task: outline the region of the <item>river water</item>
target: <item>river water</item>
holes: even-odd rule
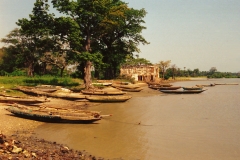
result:
[[[217,85],[214,87],[204,87],[209,90],[199,94],[179,94],[175,95],[171,94],[163,94],[158,91],[151,92],[147,87],[141,93],[134,93],[133,98],[124,103],[105,103],[89,108],[92,110],[101,110],[103,114],[113,114],[113,116],[104,119],[95,124],[53,124],[49,123],[42,125],[36,129],[37,136],[48,140],[66,144],[71,148],[81,150],[85,150],[93,155],[107,159],[142,160],[155,160],[159,159],[168,160],[240,160],[240,85]],[[213,80],[197,81],[174,82],[174,86],[193,86],[197,84],[224,83],[236,83],[240,84],[240,79],[211,79]]]

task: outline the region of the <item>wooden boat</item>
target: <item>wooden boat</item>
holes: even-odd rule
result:
[[[118,84],[114,83],[113,85],[112,83],[112,87],[116,88],[120,88],[133,89],[140,88],[140,86],[132,84],[126,84],[128,85],[124,84]]]
[[[238,83],[215,83],[215,85],[238,85]]]
[[[101,83],[91,83],[94,85],[98,85],[107,86],[111,86],[112,84],[113,83],[103,82]]]
[[[86,96],[86,99],[90,101],[91,102],[124,102],[130,99],[132,97],[130,96]]]
[[[181,87],[185,90],[202,90],[203,87]]]
[[[157,86],[164,87],[168,87],[173,86],[169,83],[155,82],[148,82],[148,85],[151,86]]]
[[[207,90],[159,90],[164,93],[175,94],[196,94],[201,93]]]
[[[80,110],[82,111],[70,112],[65,112],[50,110],[50,111],[45,109],[39,108],[28,107],[26,106],[12,105],[14,106],[9,106],[6,110],[12,113],[16,116],[24,118],[29,119],[46,122],[61,123],[91,123],[96,121],[101,120],[101,116],[99,113],[95,112]]]
[[[31,89],[24,87],[19,87],[15,88],[15,89],[20,91],[26,94],[37,96],[40,95],[48,97],[60,98],[70,100],[72,100],[85,99],[85,95],[78,93],[59,93],[61,92],[57,93],[50,93],[39,91],[33,90],[35,89]]]
[[[173,85],[169,84],[156,84],[158,85],[154,84],[156,85],[148,85],[149,88],[153,89],[158,90],[162,87],[171,87]]]
[[[126,92],[118,91],[113,91],[99,90],[94,90],[96,91],[92,90],[94,91],[88,90],[82,90],[80,91],[84,94],[91,95],[121,95],[126,94]]]
[[[122,91],[131,92],[139,92],[144,89],[142,88],[132,88],[134,89],[126,88],[116,88]]]
[[[202,84],[198,85],[195,86],[199,87],[212,87],[216,85],[214,84]]]
[[[163,90],[176,90],[183,87],[179,86],[172,86],[170,87],[161,87],[158,89]]]
[[[36,91],[40,91],[50,93],[57,91],[57,89],[51,88],[44,88],[36,87],[36,89],[35,87]]]
[[[25,98],[21,97],[23,98],[17,97],[12,97],[8,96],[6,97],[0,97],[0,102],[3,103],[11,103],[26,104],[36,104],[41,103],[48,102],[48,100],[44,100],[29,98]]]

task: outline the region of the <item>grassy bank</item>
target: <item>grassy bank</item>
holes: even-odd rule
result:
[[[21,93],[17,91],[13,90],[10,90],[16,86],[22,85],[23,86],[30,86],[45,85],[49,85],[62,86],[70,88],[72,87],[76,87],[84,83],[83,82],[81,79],[75,79],[67,77],[66,78],[56,77],[49,77],[51,76],[43,77],[32,77],[34,78],[29,77],[19,76],[9,77],[5,76],[1,76],[0,79],[0,93],[2,93],[12,95],[21,95]]]

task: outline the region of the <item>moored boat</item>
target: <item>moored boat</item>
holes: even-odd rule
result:
[[[216,85],[214,84],[199,84],[195,86],[199,87],[212,87]]]
[[[88,95],[122,95],[127,93],[125,92],[123,92],[119,90],[120,91],[113,91],[99,90],[81,90],[82,93]]]
[[[35,104],[42,103],[50,101],[49,100],[43,99],[44,100],[38,99],[29,98],[21,97],[11,97],[9,96],[5,97],[7,96],[2,97],[4,96],[0,97],[0,102],[3,103],[11,103],[26,104]]]
[[[202,90],[204,88],[202,87],[182,87],[184,91],[185,90]]]
[[[196,94],[201,93],[207,90],[159,90],[164,93],[175,94]]]
[[[215,85],[238,85],[238,83],[215,83]]]
[[[135,84],[118,84],[114,83],[113,85],[112,83],[112,87],[116,88],[120,88],[133,89],[140,88],[140,86]]]
[[[55,93],[41,92],[43,91],[37,91],[33,89],[30,89],[26,87],[17,87],[16,90],[18,90],[26,94],[37,96],[40,95],[48,97],[60,98],[63,99],[72,100],[85,99],[85,95],[78,93],[65,93],[67,92],[61,93],[62,92],[57,93],[53,92]]]
[[[133,89],[129,88],[116,88],[122,91],[131,92],[139,92],[144,89],[142,88],[131,88]]]
[[[124,102],[130,99],[131,98],[133,97],[130,96],[86,96],[86,99],[90,101],[91,102]]]
[[[172,86],[170,87],[161,87],[158,89],[163,90],[176,90],[182,88],[181,86]]]
[[[158,90],[159,89],[162,87],[170,87],[173,85],[169,84],[149,84],[148,86],[149,88]]]

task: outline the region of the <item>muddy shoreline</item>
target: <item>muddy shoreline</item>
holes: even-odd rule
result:
[[[37,159],[68,159],[70,160],[75,159],[80,160],[78,159],[85,160],[100,160],[104,159],[100,157],[97,158],[93,156],[85,151],[79,151],[70,149],[63,141],[61,144],[54,142],[50,142],[43,139],[39,139],[35,136],[34,129],[45,123],[43,122],[35,121],[21,118],[17,117],[5,110],[8,104],[0,103],[0,122],[1,120],[0,127],[0,159],[32,159],[32,158]],[[44,105],[49,106],[56,106],[64,108],[84,109],[88,109],[92,106],[97,104],[81,101],[77,102],[64,100],[60,99],[51,98],[49,102],[44,103]],[[12,153],[13,147],[17,148],[22,151]]]

